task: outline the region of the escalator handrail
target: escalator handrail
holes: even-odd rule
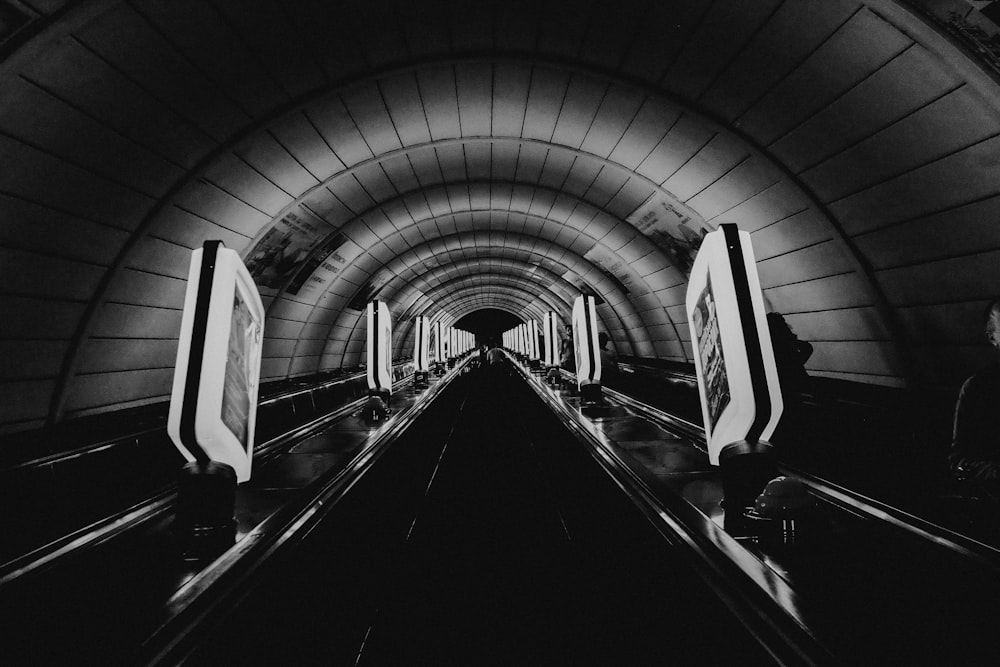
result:
[[[532,377],[515,363],[530,385],[561,421],[586,445],[589,452],[667,540],[684,547],[696,568],[704,575],[705,579],[776,660],[785,664],[830,664],[834,661],[829,652],[809,630],[810,624],[797,604],[798,596],[789,584],[739,544],[736,539],[680,496],[669,498],[656,492],[611,448],[605,445],[606,438],[595,426],[565,404],[554,392]]]
[[[304,387],[295,387],[287,389],[269,396],[258,403],[262,406],[269,405],[278,401],[313,392],[319,390],[327,389],[334,386],[347,383],[362,378],[366,377],[366,371],[362,370],[350,374],[334,378]],[[413,363],[410,361],[404,361],[393,364],[393,369],[405,366]]]
[[[143,644],[142,651],[143,664],[173,664],[183,659],[183,655],[192,648],[199,628],[207,618],[217,613],[225,613],[228,603],[251,583],[254,576],[291,546],[302,541],[309,533],[371,468],[392,444],[426,409],[468,362],[467,357],[430,387],[417,402],[406,411],[395,415],[373,433],[367,444],[341,469],[322,476],[307,487],[296,498],[270,515],[233,546],[175,592],[167,603],[157,628]]]
[[[111,437],[106,437],[74,448],[39,456],[0,467],[0,474],[18,470],[27,470],[53,464],[58,464],[115,447],[124,441],[145,436],[166,430],[164,423],[136,429]],[[307,386],[290,388],[269,396],[258,401],[258,406],[268,406],[278,402],[316,391],[351,382],[365,377],[365,372],[361,371]],[[393,368],[404,366],[411,362],[398,362]]]
[[[171,483],[161,488],[149,497],[133,505],[38,547],[26,553],[0,564],[0,588],[28,575],[39,572],[67,558],[81,554],[105,542],[151,521],[164,514],[172,508],[176,497],[176,483]],[[310,435],[360,408],[367,398],[359,398],[274,437],[255,448],[253,455],[254,464],[259,466]],[[411,375],[399,380],[394,386],[396,390],[413,380]]]
[[[972,558],[1000,571],[1000,549],[924,519],[906,511],[837,484],[819,476],[779,462],[778,469],[781,474],[796,477],[805,482],[811,494],[822,500],[861,516],[888,524],[966,557]],[[705,452],[704,431],[702,427],[646,404],[613,389],[603,388],[604,393],[666,429],[678,431],[700,449]]]

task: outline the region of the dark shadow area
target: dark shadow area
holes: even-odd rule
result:
[[[693,571],[679,551],[668,545],[506,363],[466,374],[358,486],[348,499],[281,570],[262,582],[188,664],[212,664],[243,659],[311,664],[356,664],[367,665],[444,664],[772,664],[769,658]]]
[[[476,337],[477,341],[483,342],[492,341],[499,342],[502,338],[502,333],[523,323],[522,319],[505,311],[489,308],[483,308],[461,317],[453,326],[458,329],[472,332]]]

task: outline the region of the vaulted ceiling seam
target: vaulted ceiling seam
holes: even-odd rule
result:
[[[163,196],[139,222],[100,280],[69,342],[56,379],[46,423],[52,424],[61,420],[67,397],[67,386],[76,373],[83,341],[89,337],[99,308],[105,301],[110,284],[120,275],[127,259],[163,210],[172,205],[185,188],[199,179],[226,153],[234,153],[240,143],[288,115],[325,96],[397,74],[416,71],[431,66],[475,62],[495,64],[499,62],[524,64],[530,67],[552,66],[622,85],[627,85],[658,98],[676,104],[742,139],[787,175],[818,208],[837,232],[838,238],[857,265],[862,277],[874,296],[874,305],[900,349],[909,358],[909,347],[902,329],[890,307],[869,263],[861,256],[860,251],[815,194],[766,149],[736,127],[730,126],[707,109],[663,90],[637,77],[591,65],[585,67],[571,60],[545,56],[512,56],[498,52],[487,57],[426,57],[407,62],[404,66],[388,66],[340,81],[332,81],[279,107],[235,132],[230,138],[201,157],[195,166],[171,185]],[[48,28],[54,33],[58,32],[59,24]],[[2,64],[6,66],[13,62],[9,59]]]
[[[624,304],[623,311],[640,322],[644,322],[645,318],[640,317],[638,310],[622,289],[580,255],[567,248],[557,246],[549,240],[508,233],[505,237],[519,242],[525,237],[536,245],[542,243],[544,252],[535,249],[518,246],[503,246],[499,248],[492,246],[481,247],[480,250],[496,250],[501,252],[506,249],[527,253],[563,266],[580,277],[591,290],[609,300],[614,299],[615,304]],[[406,269],[424,261],[418,257],[408,258],[400,256],[393,260]],[[449,236],[433,239],[418,247],[439,243],[444,244]],[[574,264],[567,264],[561,260],[567,256],[574,260]],[[588,267],[588,271],[578,271],[577,266]],[[393,272],[398,275],[404,273],[393,268]],[[470,232],[466,234],[482,234],[486,232]],[[462,236],[461,232],[450,236]],[[617,315],[619,319],[625,321],[621,315]],[[611,306],[617,313],[618,308]],[[675,335],[678,330],[674,327]]]
[[[594,285],[599,288],[596,292],[601,293],[608,297],[615,293],[620,299],[619,303],[623,303],[628,306],[629,318],[642,324],[641,331],[636,331],[629,327],[625,327],[626,334],[629,338],[628,342],[635,348],[635,341],[632,337],[638,334],[646,334],[646,326],[645,319],[634,308],[631,303],[624,294],[620,292],[619,288],[609,284],[610,289],[600,289],[601,282]],[[345,326],[341,323],[348,319],[348,313],[341,313],[330,326],[325,338],[328,342],[328,345],[332,345],[336,339],[330,335],[335,328]],[[571,254],[565,249],[559,249],[546,240],[545,245],[547,252],[529,251],[541,257],[552,257],[553,249],[563,250],[567,254]],[[614,306],[609,307],[615,311],[616,318],[623,322],[625,318],[618,314],[618,309]],[[443,243],[447,237],[440,237],[428,243]],[[586,264],[581,257],[573,255],[578,258],[579,264]],[[598,274],[598,278],[608,281],[608,277]],[[414,259],[411,265],[417,263],[420,259]],[[397,256],[396,261],[404,261]],[[643,337],[648,342],[648,334]]]

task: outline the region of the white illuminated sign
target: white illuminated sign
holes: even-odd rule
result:
[[[744,440],[766,440],[773,433],[783,409],[774,358],[755,261],[748,232],[738,230],[737,225],[725,224],[705,237],[692,268],[687,291],[686,305],[710,459],[711,463],[718,465],[720,451],[727,445]]]
[[[537,322],[534,320],[529,320],[527,324],[529,335],[530,357],[532,360],[536,360],[540,359],[538,329]]]
[[[593,296],[580,295],[575,299],[572,315],[573,330],[578,382],[580,386],[600,383],[602,367],[597,338],[596,304]]]
[[[379,393],[391,392],[392,386],[391,341],[391,317],[388,307],[384,301],[375,300],[369,303],[366,310],[367,318],[367,379],[369,389]]]
[[[258,394],[264,317],[264,309],[253,279],[236,252],[226,248],[219,241],[210,241],[192,252],[179,339],[167,427],[168,435],[188,461],[216,461],[234,468],[239,483],[250,479]]]
[[[557,366],[559,357],[559,342],[558,325],[556,315],[553,311],[548,311],[544,317],[544,345],[545,349],[544,362],[547,366]]]
[[[443,324],[439,321],[434,324],[435,340],[435,363],[441,363],[445,361],[445,353],[444,330]]]
[[[429,370],[429,325],[428,318],[424,316],[416,316],[415,321],[414,360],[414,368],[415,372],[425,372]]]

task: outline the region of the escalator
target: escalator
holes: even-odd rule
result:
[[[157,656],[166,662],[353,665],[472,664],[773,664],[773,660],[693,571],[681,551],[667,543],[515,372],[490,368],[466,374],[456,380],[301,544],[272,561],[223,617],[204,622],[180,644]]]

